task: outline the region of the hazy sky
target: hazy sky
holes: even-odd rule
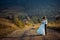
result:
[[[22,12],[23,12],[27,13],[31,15],[31,14],[36,15],[34,14],[39,15],[43,15],[52,16],[60,15],[60,0],[0,0],[0,11],[2,9],[6,9],[7,8],[8,10],[8,7],[13,7],[13,9],[16,5],[17,7],[16,9],[18,10],[19,8],[20,6],[22,8],[20,11],[20,13],[22,9]],[[0,14],[1,16],[1,12]],[[51,15],[49,15],[49,14],[50,14]],[[19,6],[19,7],[18,7],[18,6]]]

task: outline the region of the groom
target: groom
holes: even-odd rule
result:
[[[47,19],[45,15],[45,34],[47,34]]]

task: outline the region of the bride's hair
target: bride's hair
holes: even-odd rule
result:
[[[47,19],[45,15],[42,19],[45,19],[43,20]]]

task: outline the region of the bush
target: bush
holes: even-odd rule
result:
[[[23,28],[24,27],[24,23],[21,19],[20,21],[16,16],[14,19],[14,22],[18,27]]]
[[[36,16],[33,16],[32,19],[33,22],[36,23],[40,22],[40,18],[39,20]]]

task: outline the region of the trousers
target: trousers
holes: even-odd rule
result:
[[[47,24],[45,24],[45,34],[47,34]]]

